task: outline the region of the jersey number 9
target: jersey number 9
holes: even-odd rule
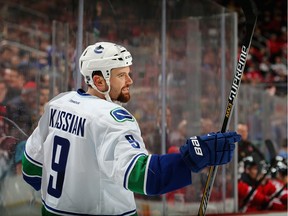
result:
[[[56,198],[58,198],[61,196],[65,175],[66,166],[67,162],[70,144],[69,140],[65,138],[57,136],[55,136],[54,139],[52,156],[52,160],[51,167],[52,171],[50,175],[49,180],[47,192],[52,196]]]
[[[140,145],[138,141],[136,141],[132,135],[125,135],[125,137],[131,145],[133,148],[140,148]]]

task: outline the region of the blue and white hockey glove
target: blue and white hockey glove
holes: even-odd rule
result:
[[[241,135],[240,135],[233,131],[229,132],[221,133],[220,132],[199,136],[194,136],[187,140],[185,145],[180,147],[180,151],[183,159],[190,169],[194,172],[199,172],[204,168],[208,166],[212,166],[225,164],[231,161],[234,152],[235,146],[235,142],[241,141]]]

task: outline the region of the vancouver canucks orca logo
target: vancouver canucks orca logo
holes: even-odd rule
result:
[[[94,49],[94,51],[97,55],[98,54],[102,53],[104,49],[104,47],[100,45],[98,46]]]
[[[113,110],[110,113],[113,118],[118,122],[133,121],[134,121],[134,119],[130,113],[129,113],[125,110],[121,108],[117,108]]]

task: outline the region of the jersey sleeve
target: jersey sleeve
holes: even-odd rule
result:
[[[106,134],[102,137],[103,142],[98,156],[99,162],[105,175],[112,177],[114,181],[121,185],[125,188],[134,192],[142,194],[153,195],[163,194],[180,188],[185,186],[191,184],[191,172],[182,159],[180,154],[154,155],[149,155],[145,147],[137,121],[131,116],[125,121],[119,122],[103,118],[97,121],[106,125],[106,131],[100,134]]]
[[[131,164],[127,170],[125,177],[125,181],[124,186],[125,188],[137,193],[149,195],[158,195],[173,191],[188,185],[192,183],[191,176],[191,172],[182,159],[180,154],[176,154],[154,155],[140,155],[136,156],[134,160]]]

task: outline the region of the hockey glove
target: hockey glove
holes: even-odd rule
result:
[[[225,164],[231,161],[234,151],[235,147],[234,143],[240,141],[241,136],[235,132],[231,132],[219,133],[221,132],[198,136],[194,136],[187,140],[185,145],[180,147],[180,151],[183,159],[190,169],[194,172],[199,172],[204,168],[208,166],[212,166]]]

